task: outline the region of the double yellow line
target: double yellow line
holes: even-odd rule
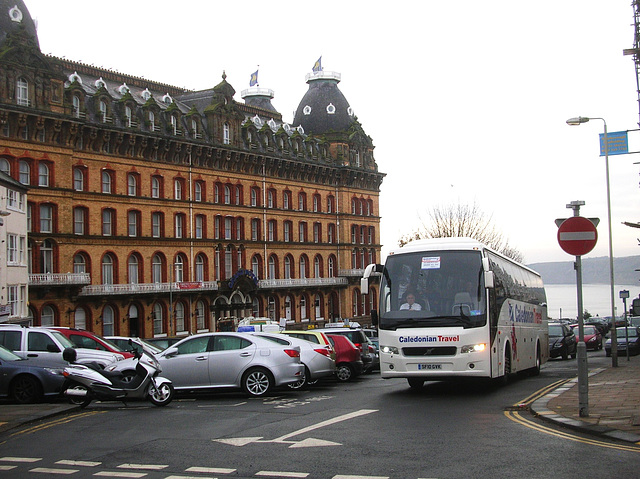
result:
[[[550,428],[523,417],[517,410],[508,410],[504,412],[505,416],[511,420],[531,429],[547,434],[576,442],[600,447],[631,452],[640,452],[638,445],[624,445],[611,443],[595,439],[584,438],[571,433]],[[571,379],[558,381],[535,392],[531,395],[523,400],[513,405],[514,408],[521,408],[526,407],[544,395],[571,380]]]
[[[35,425],[29,428],[23,429],[8,436],[8,439],[21,435],[35,433],[48,428],[63,424],[65,424],[77,419],[107,412],[108,411],[86,411],[76,414],[72,415]],[[6,440],[1,443],[1,444],[5,444]]]

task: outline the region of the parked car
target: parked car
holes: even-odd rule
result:
[[[591,318],[583,323],[586,325],[591,325],[595,326],[603,337],[607,334],[610,328],[610,324],[608,321],[598,318]]]
[[[335,362],[336,357],[335,352],[331,343],[325,333],[316,329],[312,330],[283,330],[278,332],[292,337],[309,341],[313,343],[318,344],[324,347],[330,351],[330,355]]]
[[[638,327],[620,327],[616,329],[617,351],[618,355],[636,355],[640,354],[640,336],[638,333]],[[607,357],[611,356],[611,338],[608,338],[605,344],[605,352]],[[627,342],[627,336],[628,338],[628,345]]]
[[[355,328],[339,327],[337,328],[324,328],[319,330],[327,334],[337,334],[345,336],[351,340],[355,345],[360,350],[365,371],[372,369],[375,355],[375,348],[371,346],[364,332],[361,328]]]
[[[166,349],[156,356],[162,369],[162,375],[172,381],[174,388],[179,391],[194,391],[215,388],[240,388],[250,396],[257,397],[265,395],[275,387],[296,383],[304,376],[304,365],[300,360],[300,346],[279,345],[274,342],[248,333],[226,332],[211,332],[198,334],[187,337]]]
[[[632,316],[628,318],[628,325],[631,326],[636,327],[640,327],[640,316]]]
[[[64,381],[63,370],[67,363],[57,359],[24,359],[4,347],[0,346],[0,396],[10,398],[19,403],[31,403],[40,401],[43,397],[54,397],[60,394]]]
[[[336,362],[331,356],[331,352],[326,348],[306,340],[280,334],[264,332],[255,332],[250,334],[276,342],[284,346],[300,346],[300,360],[305,366],[305,375],[296,383],[288,385],[294,389],[299,389],[305,386],[314,384],[320,379],[334,375],[336,368]]]
[[[577,339],[572,329],[568,325],[561,323],[548,323],[549,337],[549,353],[551,358],[561,357],[566,360],[570,356],[575,359],[577,355]]]
[[[45,358],[63,360],[62,355],[63,350],[69,347],[77,350],[77,362],[83,364],[93,364],[102,368],[116,361],[124,360],[124,356],[120,353],[116,353],[76,347],[68,338],[58,331],[42,327],[28,327],[17,325],[5,325],[0,325],[0,344],[21,357],[26,358]]]
[[[133,357],[132,353],[122,349],[115,344],[96,334],[86,330],[64,327],[48,327],[48,329],[52,329],[58,331],[71,340],[77,348],[83,348],[102,351],[107,351],[120,354],[127,358]]]
[[[593,325],[584,325],[583,328],[584,340],[587,349],[598,350],[602,349],[603,345],[603,338],[601,334],[597,328]],[[578,324],[570,325],[576,336],[577,340],[579,340],[579,333]]]
[[[174,345],[185,338],[184,336],[182,337],[163,337],[145,338],[145,341],[152,344],[161,350],[167,349],[170,346]]]
[[[336,352],[336,378],[341,382],[347,382],[364,372],[364,366],[360,349],[345,335],[331,334],[327,335],[333,346]]]
[[[144,339],[135,337],[113,336],[108,336],[104,338],[117,346],[124,351],[141,351],[142,349],[146,349],[154,355],[159,354],[162,350],[156,346]],[[131,341],[131,344],[128,342]]]

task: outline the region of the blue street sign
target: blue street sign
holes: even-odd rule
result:
[[[627,131],[620,131],[618,132],[608,132],[608,154],[613,155],[628,154],[628,140]],[[605,146],[604,135],[603,133],[599,135],[600,137],[600,156],[605,156]]]

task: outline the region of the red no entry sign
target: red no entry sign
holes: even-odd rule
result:
[[[558,241],[561,248],[566,252],[572,255],[581,256],[590,252],[595,246],[597,242],[597,229],[593,222],[587,218],[579,216],[575,216],[567,219],[559,226],[558,233]]]

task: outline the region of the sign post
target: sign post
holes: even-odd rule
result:
[[[579,338],[577,347],[578,369],[579,417],[589,417],[588,404],[588,369],[586,347],[584,340],[584,329],[581,256],[590,252],[595,246],[597,242],[597,229],[598,219],[589,219],[579,216],[580,206],[584,205],[585,201],[573,201],[565,207],[573,209],[574,216],[570,218],[556,221],[558,228],[558,241],[561,248],[566,252],[576,256],[575,268],[576,273],[578,311],[578,320]]]

